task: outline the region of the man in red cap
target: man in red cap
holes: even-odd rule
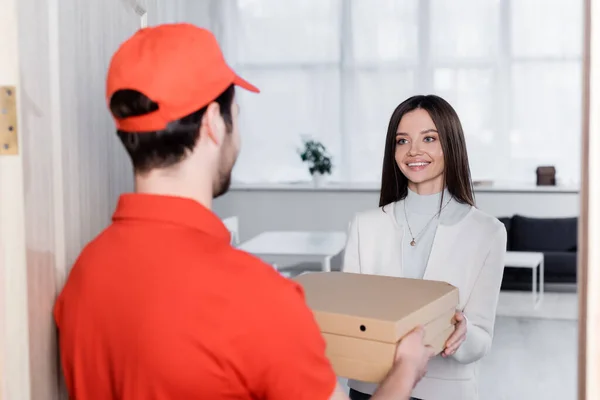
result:
[[[112,59],[107,78],[107,102],[117,126],[117,132],[132,161],[135,174],[135,193],[121,195],[111,225],[83,249],[55,306],[54,315],[59,331],[60,355],[71,400],[113,399],[128,400],[240,399],[307,400],[346,399],[346,395],[338,388],[335,374],[325,356],[325,344],[298,285],[280,276],[272,267],[230,246],[228,231],[217,216],[210,211],[212,199],[228,191],[231,172],[240,148],[234,85],[258,93],[256,87],[237,76],[226,63],[212,33],[188,24],[171,24],[141,30],[121,46]],[[421,377],[431,352],[422,344],[423,332],[419,330],[407,336],[398,347],[398,361],[374,398],[407,398],[416,381]]]

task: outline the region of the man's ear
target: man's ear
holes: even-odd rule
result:
[[[218,103],[213,102],[208,105],[205,113],[202,119],[202,128],[204,128],[207,135],[215,144],[219,144],[222,140],[221,135],[221,131],[222,119],[220,111],[220,107]]]

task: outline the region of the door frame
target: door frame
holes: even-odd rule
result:
[[[579,318],[578,342],[578,400],[590,400],[600,398],[600,319],[600,146],[600,0],[585,0],[584,16],[585,22],[584,46],[583,103],[582,160],[581,209],[579,221],[578,267]]]

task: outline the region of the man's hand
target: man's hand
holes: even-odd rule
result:
[[[453,319],[455,326],[455,330],[446,342],[446,346],[442,354],[443,357],[448,357],[452,355],[457,351],[461,344],[465,341],[467,332],[467,321],[463,313],[459,311],[457,311]]]
[[[429,346],[425,346],[423,341],[425,332],[421,326],[408,334],[400,341],[396,351],[396,361],[391,371],[373,396],[371,400],[390,399],[408,399],[413,389],[425,374],[428,361],[434,354],[433,349]]]
[[[415,375],[416,377],[413,386],[414,387],[426,373],[428,361],[433,357],[434,353],[433,349],[429,346],[425,346],[423,341],[425,334],[423,327],[418,327],[403,338],[399,344],[396,353],[396,364],[403,364],[415,371]]]

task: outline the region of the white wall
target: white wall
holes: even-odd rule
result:
[[[79,189],[65,193],[64,200],[66,230],[67,264],[72,264],[83,245],[108,224],[119,193],[132,189],[132,178],[130,162],[120,142],[114,133],[115,129],[106,107],[105,92],[105,76],[111,56],[121,43],[139,28],[139,18],[119,0],[92,1],[60,0],[59,16],[60,94],[61,133],[63,142],[62,167],[65,184]],[[209,1],[197,0],[147,0],[139,2],[148,9],[148,25],[184,21],[192,22],[202,26],[208,25]],[[86,194],[82,199],[80,190]]]
[[[246,240],[261,232],[269,230],[345,230],[351,218],[356,212],[378,207],[379,193],[375,187],[343,186],[337,185],[316,189],[306,185],[237,185],[229,193],[215,201],[214,209],[220,217],[225,217],[237,215],[240,219],[240,232],[241,240]],[[497,217],[518,214],[541,217],[567,217],[579,215],[579,196],[578,189],[522,187],[515,188],[503,187],[476,189],[476,200],[479,208]]]

